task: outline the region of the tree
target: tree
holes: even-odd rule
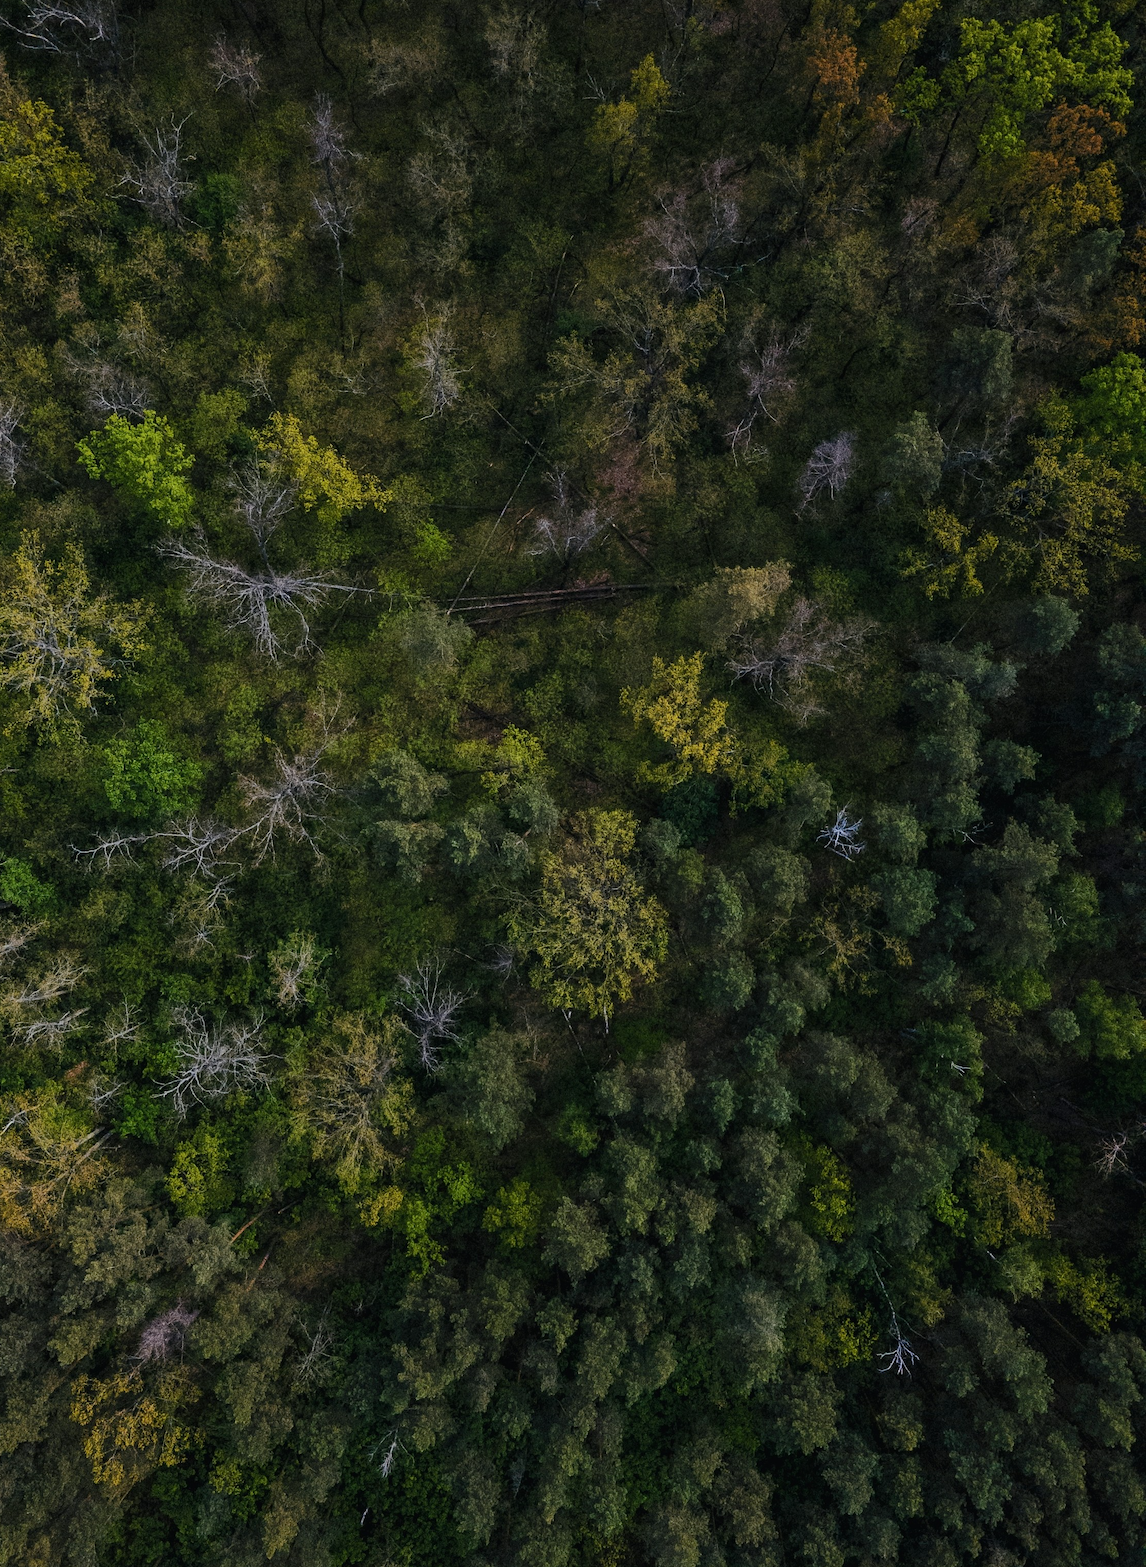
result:
[[[184,475],[191,469],[194,461],[176,437],[168,420],[149,409],[144,412],[140,423],[133,424],[119,412],[112,412],[103,431],[94,431],[77,445],[81,464],[92,478],[104,479],[167,527],[180,528],[187,524],[194,504],[194,495]]]
[[[46,561],[37,534],[23,534],[20,547],[8,562],[6,590],[0,602],[0,683],[27,699],[22,720],[55,729],[75,726],[76,714],[93,709],[105,685],[116,677],[124,662],[144,650],[143,629],[147,619],[140,604],[116,606],[104,594],[90,595],[89,578],[80,549],[72,543],[66,546],[59,562]]]
[[[634,982],[652,980],[667,951],[667,922],[662,905],[643,890],[630,863],[636,839],[636,819],[624,811],[584,812],[571,820],[569,837],[560,850],[545,850],[540,857],[541,885],[535,898],[512,909],[508,923],[510,938],[523,953],[537,960],[530,979],[552,1007],[584,1011],[607,1022],[617,1003],[631,998]]]
[[[436,1072],[441,1066],[441,1045],[458,1039],[458,1014],[466,999],[465,995],[442,983],[444,967],[440,957],[422,961],[413,974],[399,976],[400,1004],[409,1021],[409,1026],[417,1043],[420,1063],[427,1072]]]
[[[140,134],[146,155],[142,162],[131,165],[121,181],[132,193],[132,199],[142,206],[162,226],[181,231],[188,221],[182,207],[184,200],[194,189],[194,183],[184,177],[185,161],[183,149],[183,131],[187,120],[177,121],[172,117],[168,127],[156,127],[151,136]]]
[[[195,1106],[209,1105],[226,1099],[230,1094],[268,1085],[270,1079],[267,1069],[270,1059],[261,1048],[261,1019],[256,1016],[249,1023],[229,1022],[220,1024],[209,1022],[197,1007],[178,1007],[174,1016],[176,1035],[174,1046],[175,1065],[173,1073],[157,1090],[157,1098],[169,1100],[176,1115],[183,1120]]]
[[[307,511],[314,511],[323,521],[338,522],[349,513],[370,505],[383,508],[392,496],[372,475],[356,473],[330,446],[320,446],[315,436],[305,436],[296,416],[275,413],[256,437],[257,445],[297,488],[298,503]]]
[[[1032,460],[1022,477],[1010,485],[1002,508],[1011,525],[1013,537],[1011,551],[1016,569],[1030,571],[1035,591],[1060,590],[1084,597],[1090,590],[1092,571],[1107,575],[1119,562],[1134,559],[1135,551],[1122,532],[1132,494],[1126,478],[1102,452],[1088,451],[1076,433],[1070,410],[1062,402],[1050,402],[1041,409],[1046,434],[1031,438]]]
[[[791,605],[784,625],[775,636],[741,634],[728,666],[736,679],[750,679],[756,691],[766,690],[770,698],[805,722],[824,710],[818,698],[817,677],[832,675],[850,663],[854,664],[873,625],[858,616],[842,622],[832,621],[819,604],[799,596]]]
[[[224,86],[233,86],[239,89],[254,121],[254,100],[263,85],[258,67],[262,57],[243,46],[229,42],[221,33],[215,40],[208,58],[209,66],[216,76],[216,92]]]
[[[398,1073],[401,1028],[396,1019],[384,1019],[381,1026],[371,1026],[358,1014],[340,1014],[335,1017],[315,1050],[290,1070],[290,1091],[297,1135],[308,1143],[314,1158],[330,1162],[341,1189],[352,1195],[377,1188],[379,1180],[391,1184],[403,1164],[403,1138],[414,1122],[415,1108],[412,1084]]]
[[[699,653],[666,666],[659,657],[654,657],[651,681],[639,690],[623,689],[620,702],[636,724],[647,723],[657,737],[672,749],[673,759],[654,765],[644,764],[645,775],[666,789],[699,773],[710,774],[728,769],[735,761],[735,743],[726,725],[728,703],[717,698],[705,702],[699,693],[704,657]]]
[[[589,147],[607,164],[610,191],[627,182],[645,159],[660,116],[671,95],[669,85],[656,64],[653,56],[649,53],[632,72],[630,90],[631,96],[624,96],[615,104],[601,103],[595,112],[589,131]]]
[[[248,635],[259,653],[275,663],[285,654],[298,659],[312,648],[311,627],[305,611],[322,604],[332,592],[351,594],[362,590],[334,580],[329,572],[281,571],[270,568],[253,572],[235,563],[216,559],[207,553],[205,540],[199,537],[193,546],[175,540],[162,547],[161,553],[190,574],[190,596],[223,612],[226,629]],[[294,634],[288,640],[277,627],[284,620],[294,628]]]
[[[807,508],[825,489],[832,500],[848,483],[854,464],[854,436],[847,431],[829,440],[822,441],[815,447],[802,472],[798,485],[802,498],[801,509]]]

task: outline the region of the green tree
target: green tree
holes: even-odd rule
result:
[[[183,528],[190,519],[195,497],[185,476],[194,464],[191,456],[181,444],[168,420],[149,408],[138,425],[114,412],[104,426],[76,444],[81,464],[92,478],[105,480],[166,527]]]

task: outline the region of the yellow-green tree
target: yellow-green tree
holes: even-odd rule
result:
[[[105,685],[115,677],[118,664],[142,650],[144,613],[140,604],[115,605],[105,594],[92,595],[82,553],[76,544],[67,544],[58,563],[45,560],[38,535],[29,532],[9,562],[0,598],[0,684],[28,698],[22,720],[52,727],[75,723],[75,714],[92,708]]]
[[[649,53],[631,73],[630,92],[616,103],[603,103],[596,109],[589,131],[589,147],[607,164],[610,190],[625,182],[646,157],[659,116],[671,95],[669,85]]]
[[[320,445],[315,437],[304,435],[295,415],[275,413],[255,439],[259,447],[277,462],[297,487],[297,500],[304,510],[316,512],[322,522],[336,522],[346,515],[367,505],[384,506],[391,495],[373,475],[357,473],[332,447]]]
[[[297,1134],[309,1142],[314,1157],[331,1163],[339,1185],[349,1194],[360,1193],[383,1177],[391,1177],[402,1164],[402,1138],[411,1126],[414,1113],[413,1090],[409,1080],[395,1071],[398,1062],[397,1039],[402,1025],[391,1017],[372,1027],[358,1014],[338,1015],[317,1050],[291,1073],[291,1097]]]
[[[630,1000],[635,982],[652,980],[667,951],[667,918],[661,904],[644,889],[631,864],[638,822],[629,812],[596,810],[574,816],[564,847],[541,855],[541,885],[535,898],[514,908],[509,919],[510,938],[524,953],[536,960],[530,979],[554,1008],[584,1011],[607,1020],[617,1003]]]
[[[722,776],[732,784],[733,806],[774,804],[794,773],[783,746],[766,739],[747,746],[727,726],[728,703],[721,698],[703,699],[700,688],[705,655],[698,653],[678,658],[670,666],[655,656],[650,681],[639,689],[624,688],[620,703],[638,725],[647,724],[672,753],[666,760],[641,763],[640,777],[666,790],[696,775]]]

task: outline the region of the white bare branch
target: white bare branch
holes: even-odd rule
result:
[[[736,639],[736,653],[727,666],[736,679],[750,679],[756,691],[766,691],[769,697],[804,722],[824,709],[816,702],[811,679],[814,673],[831,674],[859,653],[873,623],[859,617],[834,622],[816,602],[800,597],[792,604],[786,624],[774,638],[744,633]]]
[[[279,1006],[290,1009],[300,1006],[306,998],[306,992],[313,982],[326,955],[319,946],[314,936],[308,933],[294,933],[284,945],[269,955],[269,965],[274,982],[274,999]]]
[[[9,960],[23,950],[38,932],[39,927],[34,924],[12,926],[0,933],[0,968]]]
[[[13,1037],[25,1045],[35,1045],[41,1047],[51,1047],[66,1038],[75,1028],[89,1009],[79,1008],[53,1017],[34,1017],[13,1025]]]
[[[438,1071],[441,1064],[440,1045],[458,1039],[458,1014],[467,999],[466,993],[456,991],[442,984],[443,964],[440,958],[420,961],[414,974],[400,976],[398,981],[404,997],[399,1003],[409,1020],[409,1026],[418,1044],[420,1061],[424,1069],[431,1073]]]
[[[405,1451],[396,1430],[391,1430],[372,1451],[370,1455],[372,1460],[378,1460],[380,1474],[383,1479],[388,1478],[400,1450]]]
[[[881,1354],[878,1358],[885,1363],[878,1367],[881,1372],[895,1371],[897,1375],[911,1375],[911,1367],[919,1359],[910,1342],[900,1331],[898,1322],[893,1322],[894,1341],[892,1349]]]
[[[333,738],[329,736],[314,751],[289,757],[281,751],[276,752],[276,775],[269,784],[249,777],[239,778],[239,786],[244,804],[255,809],[254,817],[234,834],[248,839],[256,865],[275,856],[276,843],[281,837],[295,843],[307,843],[318,857],[320,853],[312,832],[324,819],[320,806],[337,792],[320,763]]]
[[[77,986],[87,971],[75,964],[69,956],[63,955],[56,960],[55,964],[36,979],[25,983],[22,989],[18,986],[12,986],[0,996],[0,1010],[11,1015],[24,1009],[44,1006],[67,994]]]
[[[195,186],[183,177],[183,129],[188,120],[186,116],[181,122],[173,119],[167,128],[157,127],[150,138],[140,134],[148,157],[141,163],[133,165],[120,181],[131,190],[133,199],[143,206],[157,221],[170,228],[182,229],[187,221],[180,204]]]
[[[817,841],[824,843],[828,850],[850,861],[859,856],[866,846],[858,837],[859,830],[862,825],[862,819],[852,822],[848,817],[846,807],[839,810],[835,821],[824,828],[817,836]]]
[[[802,496],[801,511],[826,490],[833,500],[849,480],[854,464],[854,436],[849,432],[843,432],[830,440],[825,440],[816,446],[800,477],[798,486]]]
[[[785,343],[775,332],[762,349],[749,342],[750,355],[738,366],[746,383],[748,402],[745,411],[735,426],[725,434],[734,454],[751,448],[754,427],[761,416],[773,423],[779,423],[778,404],[795,390],[796,383],[790,369],[791,356],[806,343],[808,333],[806,329],[795,334]]]
[[[154,1361],[164,1363],[177,1353],[181,1356],[188,1330],[201,1313],[188,1309],[181,1301],[177,1301],[173,1306],[146,1325],[142,1331],[137,1352],[133,1359],[145,1363]]]
[[[0,401],[0,483],[14,489],[17,476],[25,460],[26,450],[25,444],[18,432],[19,423],[24,411],[15,404],[7,401]]]
[[[426,318],[424,325],[414,340],[414,352],[409,361],[413,368],[421,372],[425,378],[422,395],[427,411],[424,417],[429,418],[442,414],[459,400],[462,390],[459,372],[455,360],[455,343],[450,327],[450,314],[447,307],[439,316]]]
[[[280,471],[275,464],[255,459],[232,473],[230,487],[235,496],[237,510],[253,536],[266,564],[266,545],[297,501],[298,484]]]
[[[169,844],[163,860],[164,868],[175,870],[191,868],[193,872],[213,881],[219,865],[237,863],[223,859],[241,835],[240,830],[219,824],[208,818],[190,817],[187,821],[151,835],[153,839],[164,841]]]
[[[552,514],[538,518],[534,525],[534,539],[527,548],[527,554],[538,556],[551,553],[564,563],[583,553],[595,542],[607,524],[595,505],[578,507],[569,490],[564,473],[558,472],[554,479],[555,503]]]
[[[216,92],[225,86],[236,86],[242,94],[248,108],[253,111],[253,100],[263,85],[258,67],[261,56],[240,45],[231,43],[221,33],[216,39],[208,57],[208,62],[217,79]]]
[[[329,1359],[334,1340],[328,1326],[329,1307],[326,1307],[313,1330],[303,1327],[301,1331],[307,1348],[300,1358],[294,1380],[301,1387],[319,1379]]]
[[[322,604],[330,593],[356,593],[364,590],[332,581],[327,573],[309,573],[303,568],[294,573],[281,573],[268,566],[261,572],[252,572],[236,564],[211,558],[200,538],[197,549],[175,539],[161,548],[160,553],[190,573],[190,596],[223,611],[228,629],[250,635],[258,651],[275,662],[285,652],[298,658],[312,646],[310,625],[304,611]],[[295,634],[291,647],[275,628],[275,620],[280,615],[294,622]]]
[[[78,55],[93,52],[102,46],[114,53],[118,49],[119,29],[115,5],[107,0],[64,0],[64,3],[40,3],[29,5],[24,27],[5,21],[0,24],[16,34],[25,48],[52,53]]]
[[[645,224],[645,233],[658,247],[659,253],[653,261],[654,270],[664,277],[669,287],[677,294],[696,297],[728,275],[726,270],[718,270],[715,264],[717,254],[739,240],[739,209],[727,182],[733,163],[728,159],[718,159],[703,175],[703,192],[706,199],[699,214],[691,213],[689,198],[683,191],[659,198],[660,213]]]
[[[232,1092],[266,1085],[269,1081],[267,1066],[270,1058],[261,1050],[261,1018],[257,1015],[248,1023],[209,1024],[197,1008],[187,1007],[178,1009],[175,1020],[179,1035],[176,1046],[178,1064],[174,1076],[159,1087],[156,1097],[169,1100],[179,1118],[183,1119],[195,1105],[205,1105],[227,1097]]]

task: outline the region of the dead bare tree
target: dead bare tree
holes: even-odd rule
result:
[[[442,983],[444,967],[441,957],[421,961],[412,975],[399,976],[399,984],[403,997],[399,1004],[409,1020],[409,1026],[417,1042],[421,1064],[428,1073],[436,1072],[441,1066],[441,1046],[458,1038],[458,1015],[466,999],[465,993],[456,991]]]
[[[1125,1131],[1105,1136],[1098,1144],[1098,1156],[1094,1162],[1094,1167],[1100,1175],[1107,1179],[1128,1169],[1127,1150],[1132,1140],[1132,1135]]]
[[[17,431],[24,411],[14,403],[0,402],[0,482],[11,488],[15,488],[16,478],[25,460],[26,452],[25,443]]]
[[[266,545],[297,501],[298,485],[273,464],[256,459],[233,472],[230,486],[235,496],[237,510],[256,542],[265,565],[269,568]]]
[[[63,3],[40,3],[29,5],[24,26],[1,20],[0,25],[17,35],[23,47],[37,51],[82,57],[102,53],[114,59],[119,55],[119,24],[115,5],[109,0],[63,0]]]
[[[39,927],[33,924],[10,926],[0,934],[0,968],[23,950],[38,932]]]
[[[859,616],[843,621],[833,621],[815,601],[799,596],[791,606],[786,623],[774,637],[742,632],[735,641],[736,651],[728,666],[735,679],[750,679],[756,691],[765,691],[769,697],[804,722],[823,710],[816,698],[813,676],[833,674],[859,653],[874,624]]]
[[[183,1007],[176,1012],[175,1021],[179,1036],[176,1043],[177,1066],[174,1075],[158,1089],[156,1097],[169,1100],[178,1116],[182,1120],[195,1105],[206,1105],[224,1098],[233,1092],[266,1085],[269,1081],[267,1069],[270,1058],[259,1048],[261,1040],[261,1019],[257,1015],[248,1023],[209,1024],[197,1007]]]
[[[829,851],[849,861],[854,860],[863,852],[866,846],[858,837],[859,830],[862,826],[862,818],[853,822],[848,816],[846,807],[840,809],[834,822],[825,826],[817,836],[817,841],[822,842]]]
[[[809,458],[797,483],[802,497],[801,511],[826,490],[831,498],[835,498],[849,480],[854,464],[854,436],[849,432],[843,432],[834,438],[819,443]]]
[[[292,1009],[302,1004],[327,954],[319,946],[314,936],[308,933],[295,933],[279,948],[269,954],[268,963],[274,984],[274,1000],[281,1007]]]
[[[216,92],[225,86],[234,86],[240,91],[251,117],[255,120],[254,99],[263,86],[258,68],[261,56],[238,44],[231,44],[221,33],[216,39],[208,57],[208,62],[217,79]]]
[[[807,341],[807,329],[795,333],[786,343],[775,332],[762,349],[748,342],[749,356],[738,366],[746,383],[748,399],[747,408],[735,426],[727,432],[726,438],[734,454],[748,453],[752,448],[752,436],[758,420],[762,417],[773,423],[779,423],[777,405],[795,390],[796,382],[790,370],[790,358]]]
[[[65,953],[37,977],[8,985],[0,994],[0,1016],[7,1022],[14,1040],[24,1046],[53,1047],[73,1032],[88,1009],[75,1008],[62,1012],[55,1012],[54,1004],[72,992],[86,973]]]
[[[159,223],[179,231],[187,225],[181,204],[195,186],[183,177],[183,130],[188,117],[178,122],[173,117],[168,128],[157,127],[150,138],[140,133],[147,156],[142,163],[134,164],[120,181],[132,191],[132,199],[142,205]]]
[[[165,841],[168,846],[162,862],[165,868],[172,870],[190,869],[196,874],[218,883],[217,871],[224,864],[234,865],[236,861],[224,859],[240,835],[239,829],[217,823],[209,818],[192,817],[152,836]]]
[[[279,572],[268,566],[261,572],[251,572],[237,564],[211,558],[200,536],[197,548],[176,540],[162,547],[160,552],[190,573],[190,594],[200,601],[223,611],[228,629],[251,635],[258,652],[276,662],[284,653],[300,658],[312,645],[310,624],[304,611],[322,604],[331,593],[351,594],[365,590],[332,581],[327,573],[307,573],[304,567],[295,572]],[[293,620],[297,631],[291,647],[279,634],[274,625],[275,612]]]
[[[256,865],[275,856],[276,842],[282,838],[294,843],[306,843],[318,858],[322,858],[312,832],[324,820],[321,806],[337,792],[320,763],[333,738],[329,736],[312,752],[289,757],[281,751],[276,752],[275,775],[269,784],[246,776],[238,781],[244,804],[255,809],[254,817],[234,834],[247,839]]]
[[[91,866],[101,860],[106,871],[116,859],[132,859],[136,848],[153,843],[162,843],[167,846],[162,862],[165,869],[188,869],[213,880],[225,854],[239,835],[240,830],[193,816],[181,823],[173,823],[161,830],[131,834],[112,832],[101,835],[93,846],[81,850],[73,845],[75,857]]]
[[[324,1311],[313,1330],[299,1324],[306,1349],[300,1357],[294,1379],[297,1385],[304,1386],[319,1380],[330,1357],[334,1341],[328,1326],[329,1305]]]
[[[308,126],[313,161],[322,173],[323,188],[311,198],[318,220],[318,231],[328,236],[334,248],[339,286],[339,307],[340,333],[345,331],[344,314],[345,261],[343,250],[344,241],[351,237],[358,203],[349,174],[350,161],[359,155],[348,152],[345,143],[345,134],[335,120],[332,102],[327,95],[318,93]]]
[[[423,326],[414,338],[409,364],[424,375],[423,400],[427,408],[426,419],[443,413],[457,402],[461,395],[461,383],[455,360],[455,343],[450,327],[450,314],[448,307],[435,317],[427,316]]]
[[[135,1360],[143,1363],[154,1362],[164,1363],[177,1354],[182,1354],[188,1330],[201,1313],[187,1309],[181,1300],[147,1324],[142,1331]]]
[[[141,1020],[134,1015],[130,1003],[125,999],[116,1013],[109,1014],[104,1024],[102,1039],[104,1046],[114,1052],[120,1043],[133,1043],[137,1040],[141,1026]]]
[[[687,297],[697,297],[727,276],[727,268],[721,271],[715,264],[718,254],[739,241],[739,209],[727,178],[733,166],[731,159],[717,159],[705,172],[702,181],[702,211],[699,216],[689,208],[695,206],[684,191],[659,197],[659,213],[645,224],[645,233],[659,249],[652,266],[665,280],[674,293]]]
[[[85,363],[68,352],[65,356],[71,370],[87,383],[86,400],[90,412],[96,417],[105,421],[113,414],[136,421],[141,420],[148,408],[153,407],[153,399],[147,385],[128,371],[105,360],[97,360]]]
[[[595,505],[579,506],[569,487],[564,472],[558,472],[553,478],[554,500],[553,514],[540,517],[534,522],[534,539],[527,548],[527,554],[538,556],[551,553],[564,563],[583,553],[595,542],[608,523]]]

